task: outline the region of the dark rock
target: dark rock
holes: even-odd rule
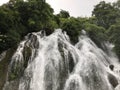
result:
[[[109,67],[113,72],[114,68],[114,65],[110,65]]]
[[[113,75],[109,73],[108,75],[108,79],[110,83],[114,88],[118,85],[118,81],[116,77]]]
[[[13,55],[16,49],[17,48],[13,48],[9,49],[7,52],[6,50],[6,54],[5,57],[1,60],[0,65],[0,90],[2,90],[3,87],[6,81],[8,69],[8,66],[11,60],[11,58]]]
[[[18,90],[19,86],[19,80],[13,80],[15,81],[10,81],[8,84],[8,81],[5,85],[4,90]]]

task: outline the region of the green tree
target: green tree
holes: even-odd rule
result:
[[[69,12],[64,10],[61,10],[59,14],[57,14],[58,17],[63,18],[69,18],[70,16]]]
[[[116,20],[118,16],[117,10],[119,9],[114,8],[114,6],[109,3],[104,2],[106,1],[102,1],[97,5],[96,5],[92,13],[92,15],[96,17],[97,21],[97,25],[101,26],[107,29],[113,24],[116,23]]]
[[[80,34],[81,28],[82,30],[80,23],[78,22],[80,21],[75,18],[71,17],[72,18],[66,19],[62,18],[61,21],[61,29],[62,27],[63,31],[66,31],[68,35],[69,35],[72,42],[74,45],[77,41],[78,43],[78,37]]]
[[[97,46],[103,49],[102,43],[107,40],[107,38],[105,34],[105,32],[106,30],[102,27],[95,25],[96,24],[85,23],[84,27],[88,34],[91,39],[95,42]]]
[[[10,0],[9,2],[1,6],[0,7],[0,46],[0,52],[2,52],[2,51],[12,47],[13,45],[17,45],[17,42],[18,44],[20,40],[22,40],[25,35],[31,32],[34,32],[42,30],[47,28],[46,32],[49,34],[55,29],[53,28],[57,28],[58,26],[54,18],[53,11],[53,10],[48,3],[45,2],[45,0],[26,0],[28,1],[22,0]],[[49,31],[47,31],[48,29]]]
[[[114,49],[119,58],[120,58],[120,24],[117,24],[113,25],[109,28],[107,33],[109,37],[109,41],[115,44],[115,45]]]

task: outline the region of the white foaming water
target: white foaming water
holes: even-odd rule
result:
[[[6,84],[3,90],[55,90],[114,90],[113,84],[110,82],[109,75],[111,75],[113,79],[117,79],[119,83],[120,71],[120,65],[117,58],[113,52],[111,51],[111,47],[107,47],[108,49],[109,54],[106,54],[102,49],[98,48],[95,44],[90,38],[86,36],[86,32],[82,30],[83,34],[79,37],[79,41],[75,46],[71,44],[69,38],[66,33],[62,33],[62,30],[59,29],[49,36],[46,36],[41,32],[29,34],[26,38],[19,46],[16,52],[12,58],[8,75],[8,80],[9,84],[6,83]],[[9,83],[16,80],[18,80],[18,86],[16,86],[16,89],[13,89],[11,84]],[[113,72],[109,69],[109,65],[112,65],[110,64],[114,64],[115,68]],[[120,90],[119,86],[118,84],[115,90]],[[14,77],[12,76],[10,75],[14,75]],[[111,44],[106,45],[107,46]]]

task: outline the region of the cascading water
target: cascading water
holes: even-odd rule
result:
[[[21,42],[17,50],[12,58],[11,62],[9,66],[9,69],[6,83],[5,84],[3,90],[114,90],[115,87],[117,89],[115,90],[120,90],[119,83],[119,79],[120,75],[119,71],[120,67],[116,56],[112,53],[111,49],[109,48],[107,44],[109,54],[106,54],[104,51],[97,47],[91,39],[87,37],[87,36],[84,30],[82,35],[79,37],[79,41],[75,46],[71,44],[69,38],[66,34],[66,32],[62,33],[62,30],[58,29],[52,34],[48,36],[47,36],[42,32],[28,34],[23,42]],[[115,68],[114,71],[110,70],[109,65],[112,65],[110,64],[114,64]],[[110,80],[112,77],[113,82]],[[109,77],[110,75],[111,77],[110,79]]]

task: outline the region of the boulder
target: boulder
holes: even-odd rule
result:
[[[114,88],[119,84],[117,79],[113,74],[109,73],[108,73],[108,78],[109,82]]]

